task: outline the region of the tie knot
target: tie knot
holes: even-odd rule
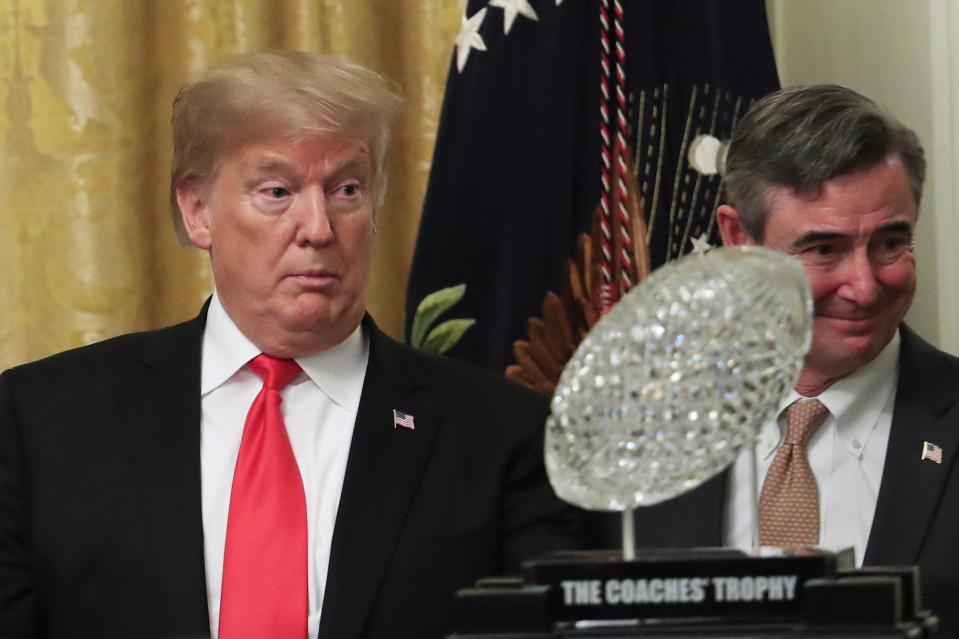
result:
[[[285,358],[281,359],[272,357],[264,354],[260,354],[248,362],[248,367],[264,381],[264,387],[280,391],[294,379],[302,370],[294,360]]]
[[[817,399],[799,399],[786,408],[786,428],[785,443],[792,444],[803,444],[824,421],[829,414],[828,408]]]

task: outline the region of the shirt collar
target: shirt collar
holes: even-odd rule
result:
[[[369,355],[369,340],[360,324],[345,340],[333,347],[324,351],[295,359],[309,378],[335,403],[355,413],[358,408]],[[260,350],[239,329],[224,309],[215,290],[208,311],[203,341],[201,380],[201,395],[205,395],[225,383],[251,359],[260,354]]]
[[[856,439],[865,442],[877,423],[881,412],[896,387],[898,375],[898,363],[901,339],[898,330],[876,358],[849,375],[835,382],[817,397],[829,410],[830,415],[826,420],[831,420],[844,439]],[[777,414],[781,418],[770,423],[771,431],[763,431],[761,455],[768,456],[778,448],[785,422],[782,416],[785,409],[795,401],[805,398],[792,389],[780,404]]]
[[[215,289],[209,306],[203,340],[201,379],[201,395],[205,395],[219,387],[228,380],[249,361],[260,353],[259,349],[241,332],[226,312],[219,299],[217,291]]]
[[[360,323],[346,339],[330,349],[304,357],[296,359],[307,375],[332,401],[356,414],[358,408],[369,357],[369,339]]]
[[[818,398],[829,410],[831,415],[836,419],[837,427],[844,436],[852,437],[857,436],[864,440],[869,431],[876,422],[890,394],[894,391],[898,374],[898,362],[900,347],[900,338],[898,330],[876,358],[848,376],[837,381],[824,391]],[[869,425],[868,429],[864,433],[843,432],[846,425]]]

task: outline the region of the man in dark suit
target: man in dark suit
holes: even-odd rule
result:
[[[920,565],[924,602],[942,617],[942,636],[957,636],[959,602],[959,478],[953,468],[959,445],[959,360],[930,346],[902,323],[916,287],[913,236],[925,173],[924,153],[915,134],[867,98],[843,87],[819,85],[784,89],[759,100],[735,127],[727,155],[725,181],[729,203],[716,210],[724,245],[760,244],[793,255],[801,262],[811,286],[814,303],[813,339],[794,392],[785,400],[778,420],[763,427],[757,441],[760,542],[769,545],[811,543],[834,549],[853,546],[858,564]],[[637,513],[637,543],[648,547],[733,545],[749,549],[754,525],[748,449],[728,471],[689,494]],[[775,485],[782,486],[779,461],[789,453],[811,478],[814,504],[808,520],[787,507],[776,520]],[[802,455],[790,451],[789,405],[825,406],[816,428],[799,437]]]
[[[279,52],[241,56],[215,67],[181,90],[174,105],[173,209],[180,236],[209,252],[217,290],[196,319],[155,332],[127,335],[12,369],[0,375],[0,636],[11,639],[46,637],[327,637],[439,637],[451,630],[453,591],[482,576],[506,571],[531,555],[573,544],[576,531],[568,509],[553,496],[542,465],[542,430],[547,408],[544,398],[465,365],[421,354],[384,336],[365,312],[368,269],[392,123],[401,104],[379,76],[358,66],[317,54]]]

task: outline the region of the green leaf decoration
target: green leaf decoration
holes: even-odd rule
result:
[[[444,353],[454,346],[461,338],[467,329],[471,327],[477,321],[474,319],[454,319],[443,322],[430,331],[420,349],[430,354],[440,355]]]
[[[416,348],[422,348],[427,332],[440,315],[459,302],[465,293],[466,283],[438,290],[426,296],[419,304],[412,323],[409,343]]]

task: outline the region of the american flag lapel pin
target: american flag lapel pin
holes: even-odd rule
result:
[[[393,409],[393,416],[394,428],[399,427],[405,428],[411,430],[415,430],[414,421],[414,416],[396,409]]]
[[[942,449],[937,445],[927,441],[925,441],[922,448],[921,460],[929,460],[938,464],[942,464]]]

